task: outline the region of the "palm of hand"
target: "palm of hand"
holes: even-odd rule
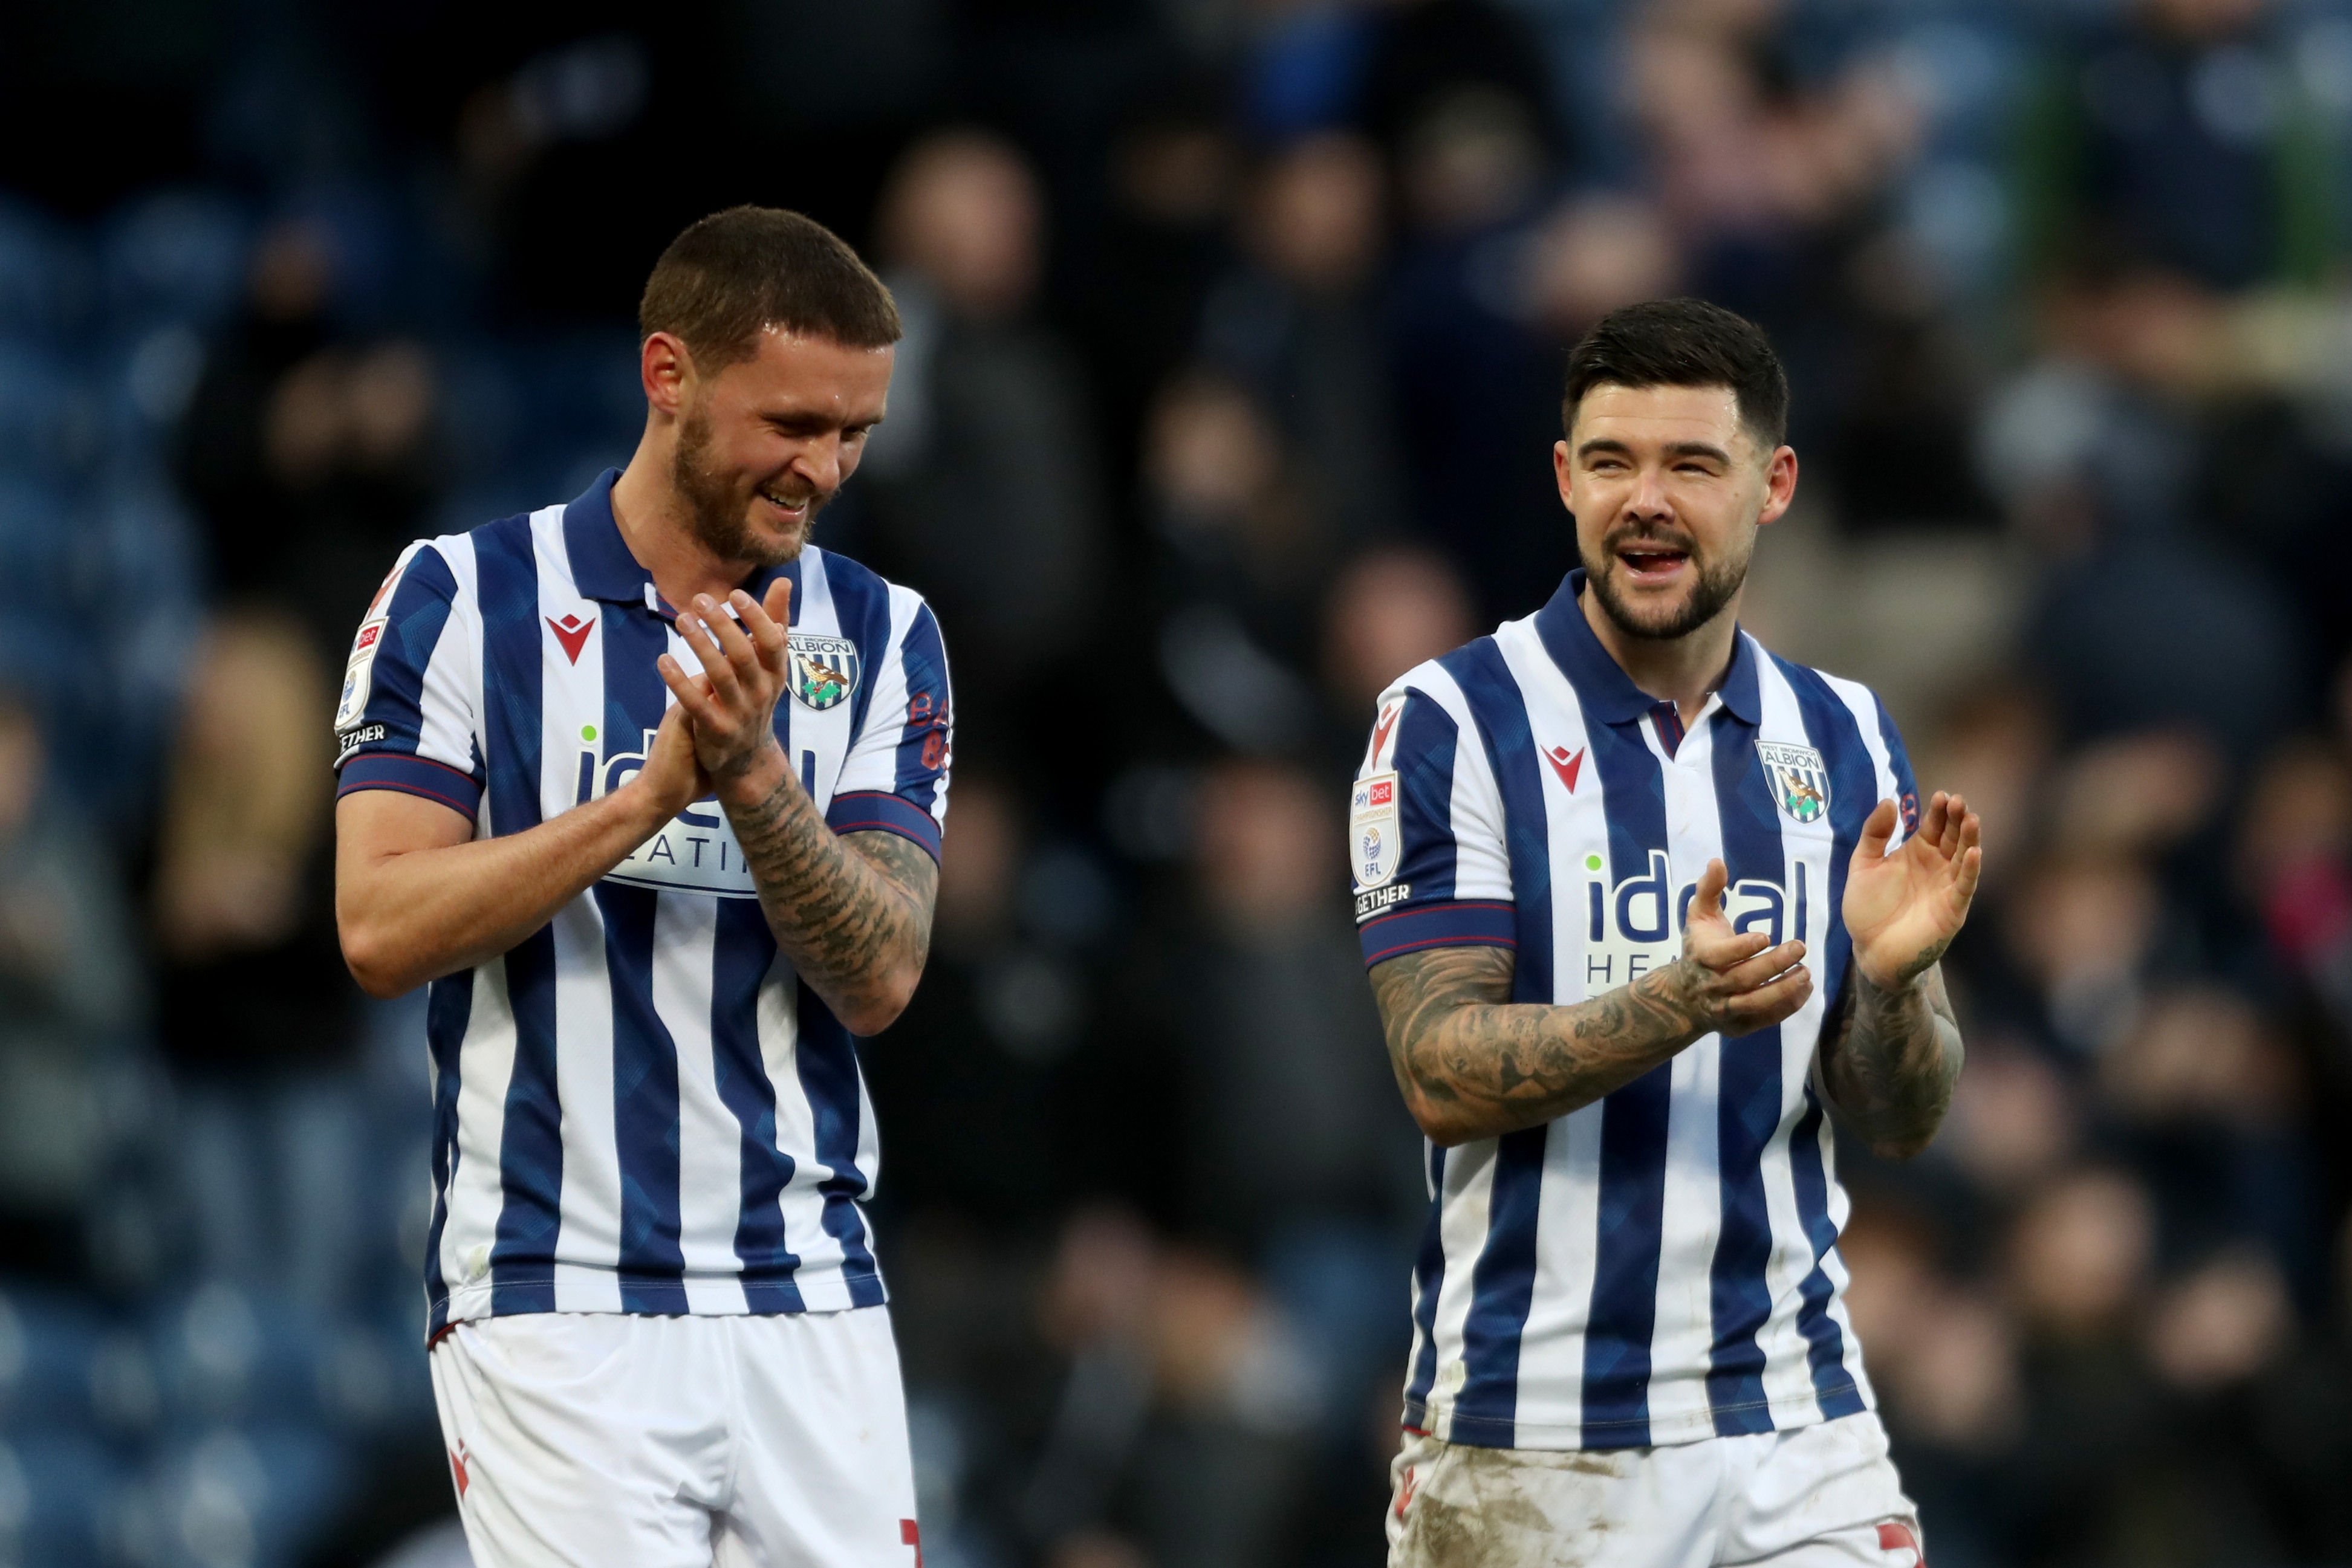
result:
[[[1890,855],[1885,850],[1898,819],[1894,801],[1883,800],[1868,820],[1851,862],[1843,902],[1843,917],[1852,940],[1856,967],[1874,984],[1888,990],[1907,984],[1937,961],[1964,924],[1980,873],[1979,821],[1960,798],[1936,794],[1919,830]]]

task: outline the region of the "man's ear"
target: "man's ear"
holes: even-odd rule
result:
[[[641,346],[641,384],[649,406],[674,418],[680,413],[690,392],[696,373],[690,351],[679,337],[658,331],[648,335]]]
[[[1784,444],[1774,450],[1766,463],[1766,497],[1758,518],[1758,527],[1767,526],[1778,520],[1789,510],[1796,492],[1800,463],[1793,448]]]

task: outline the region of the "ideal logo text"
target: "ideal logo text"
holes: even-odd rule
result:
[[[756,898],[757,889],[730,821],[712,798],[687,808],[623,860],[604,879],[625,884],[739,898]],[[600,758],[595,751],[583,748],[578,754],[574,804],[584,804],[620,787],[643,769],[656,731],[644,730],[643,749]]]
[[[1585,992],[1591,997],[1636,979],[1680,956],[1683,932],[1697,891],[1696,880],[1675,885],[1667,854],[1650,850],[1644,873],[1606,885],[1596,878],[1586,883]],[[1724,911],[1735,932],[1761,931],[1774,946],[1791,938],[1809,939],[1811,893],[1805,862],[1795,862],[1793,897],[1777,882],[1744,878],[1727,890]]]

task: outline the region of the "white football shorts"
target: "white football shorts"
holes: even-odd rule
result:
[[[430,1352],[431,1373],[465,1531],[477,1568],[917,1568],[920,1553],[900,1370],[886,1307],[823,1312],[721,1316],[531,1313],[457,1323]]]
[[[1713,1568],[1767,1563],[1782,1568],[1926,1568],[1916,1507],[1903,1493],[1878,1417],[1866,1412],[1785,1432],[1717,1437],[1667,1447],[1597,1451],[1550,1451],[1481,1448],[1409,1433],[1394,1463],[1388,1528],[1391,1568]]]

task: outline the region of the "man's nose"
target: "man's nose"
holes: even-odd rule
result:
[[[1654,468],[1645,466],[1638,471],[1633,489],[1626,504],[1626,510],[1633,515],[1648,517],[1670,517],[1673,510],[1662,473]]]
[[[792,465],[821,493],[828,494],[838,488],[842,481],[843,442],[835,432],[803,443]]]

